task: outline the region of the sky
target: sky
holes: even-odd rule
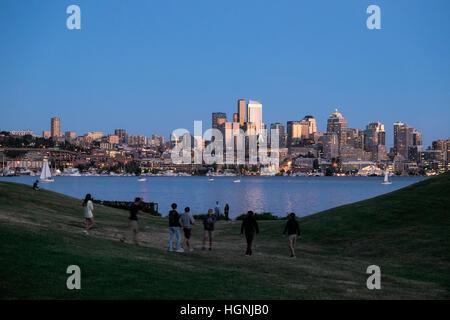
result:
[[[97,0],[69,1],[0,0],[0,130],[30,129],[39,134],[49,129],[51,116],[61,117],[61,131],[76,131],[78,135],[91,131],[112,132],[117,128],[124,128],[129,133],[147,135],[158,134],[167,137],[177,128],[185,128],[193,132],[193,120],[202,120],[204,130],[211,127],[211,112],[226,112],[229,120],[237,109],[237,99],[256,100],[263,104],[263,121],[267,124],[301,119],[306,115],[312,115],[317,119],[319,131],[326,131],[326,120],[336,107],[347,120],[350,128],[364,128],[370,122],[380,121],[386,126],[388,147],[392,145],[393,122],[401,121],[422,131],[425,146],[438,139],[449,138],[450,100],[450,0],[410,0],[383,1],[379,0],[312,1],[258,0],[173,0],[143,1]],[[68,30],[66,8],[73,3],[81,8],[81,30]],[[368,30],[366,8],[373,3],[381,8],[381,30]]]

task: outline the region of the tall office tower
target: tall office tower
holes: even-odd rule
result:
[[[51,137],[59,137],[60,135],[60,119],[58,117],[54,117],[52,118],[51,119]]]
[[[337,134],[335,133],[327,133],[327,134],[320,138],[318,139],[323,141],[323,156],[325,159],[332,160],[333,158],[337,158],[339,154],[339,138]]]
[[[239,99],[238,102],[238,121],[241,127],[242,126],[243,126],[246,121],[246,103],[244,99]]]
[[[347,120],[343,117],[341,113],[338,112],[338,109],[335,109],[335,110],[330,116],[327,122],[327,134],[329,134],[333,133],[337,134],[339,143],[339,148],[345,145],[346,137],[347,124]]]
[[[233,122],[234,122],[238,123],[239,121],[239,117],[238,113],[233,113]]]
[[[214,112],[216,113],[212,113],[212,128],[215,129],[220,129],[220,126],[224,123],[226,122],[226,113],[218,112]]]
[[[357,149],[363,149],[364,147],[364,131],[359,129],[352,129],[348,128],[347,130],[346,139],[346,145],[349,145]]]
[[[373,148],[379,145],[385,145],[385,134],[384,125],[379,122],[375,122],[373,123],[369,123],[366,127],[366,128],[364,132],[364,147],[365,151],[373,151]]]
[[[301,120],[303,121],[288,121],[287,124],[287,147],[289,147],[294,146],[294,145],[299,143],[301,140],[310,138],[309,137],[309,123],[305,121]]]
[[[394,154],[398,154],[398,149],[399,149],[397,144],[399,141],[399,132],[401,127],[405,125],[403,123],[399,121],[399,122],[394,123],[394,131],[393,129],[394,137],[394,147],[393,145]]]
[[[277,131],[278,132],[279,140],[279,148],[285,148],[286,146],[286,131],[285,126],[280,123],[272,123],[270,126],[270,133],[272,136],[273,131]]]
[[[422,151],[422,136],[415,128],[407,126],[408,125],[398,122],[394,124],[394,150],[396,155],[400,155],[406,159],[416,160],[418,152]]]
[[[126,130],[124,129],[115,129],[115,131],[114,135],[118,136],[120,140],[121,139],[124,139],[126,134]]]
[[[303,121],[308,124],[308,131],[310,138],[316,131],[317,133],[317,126],[316,121],[314,117],[310,115],[306,115],[303,119],[302,121]]]
[[[260,133],[262,128],[263,128],[262,119],[262,104],[257,101],[255,101],[249,100],[248,104],[247,105],[247,122],[250,123],[254,123],[256,128],[256,132],[259,134]]]

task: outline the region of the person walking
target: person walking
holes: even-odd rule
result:
[[[219,201],[216,201],[215,210],[214,208],[214,213],[216,217],[216,220],[219,220],[220,216],[220,208]]]
[[[289,217],[283,232],[283,236],[287,231],[288,237],[289,246],[291,253],[290,257],[295,259],[295,246],[297,238],[300,238],[301,234],[300,228],[297,219],[296,221],[296,216],[293,212],[289,214]]]
[[[172,206],[172,210],[169,213],[169,229],[170,233],[169,244],[169,252],[173,251],[173,241],[175,235],[176,237],[176,252],[184,252],[184,251],[181,247],[180,224],[179,220],[180,216],[176,210],[178,204],[172,203],[171,208]]]
[[[229,206],[227,202],[224,208],[224,212],[225,218],[228,222],[230,220],[229,217]]]
[[[134,244],[139,245],[138,238],[139,231],[138,226],[138,214],[151,216],[150,215],[150,214],[142,211],[142,202],[141,198],[137,197],[136,197],[133,203],[130,207],[129,223],[132,236],[132,240]],[[124,242],[126,238],[122,238],[121,241]]]
[[[195,223],[195,221],[190,212],[190,208],[186,207],[183,214],[181,214],[179,221],[184,233],[184,239],[182,247],[185,249],[188,249],[192,253],[193,249],[190,244],[191,233],[192,227]]]
[[[93,210],[94,210],[91,194],[86,194],[85,198],[82,203],[83,209],[84,207],[85,225],[85,230],[83,230],[83,233],[87,235],[89,234],[89,230],[91,229],[94,224]]]
[[[209,239],[209,248],[210,252],[212,250],[212,246],[214,230],[214,226],[216,222],[216,217],[217,216],[213,215],[213,210],[209,208],[208,213],[204,218],[203,220],[204,232],[204,233],[202,250],[206,250],[205,249],[206,240]]]
[[[257,234],[259,233],[259,229],[258,224],[254,216],[254,215],[253,211],[248,211],[247,216],[243,219],[241,227],[241,236],[242,238],[245,232],[245,236],[247,243],[247,248],[245,254],[245,256],[251,256],[252,254],[252,244],[254,239],[255,233]]]

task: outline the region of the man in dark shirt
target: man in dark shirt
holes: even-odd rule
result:
[[[242,237],[245,231],[245,236],[247,243],[247,247],[245,255],[248,256],[252,255],[252,243],[254,239],[255,233],[258,234],[259,232],[258,224],[254,216],[254,215],[253,211],[248,211],[247,215],[243,220],[241,227],[241,235]]]
[[[176,252],[184,252],[184,250],[181,246],[180,224],[179,222],[180,216],[176,209],[178,204],[172,203],[171,208],[172,206],[172,210],[170,211],[168,216],[169,220],[169,229],[170,233],[169,244],[169,252],[173,251],[172,246],[173,248],[173,243],[174,235],[176,238]]]
[[[300,236],[300,228],[298,223],[295,217],[295,213],[290,213],[289,216],[288,220],[284,229],[283,234],[289,233],[288,234],[289,247],[291,252],[290,258],[294,258],[295,256],[295,247],[296,239],[301,237]]]
[[[35,190],[39,190],[40,189],[38,185],[39,181],[37,180],[36,180],[33,185],[33,189]]]
[[[141,198],[137,197],[132,205],[131,204],[130,210],[130,214],[129,219],[130,223],[130,227],[132,235],[133,242],[137,245],[139,244],[138,241],[138,235],[139,231],[138,226],[137,220],[138,222],[138,214],[146,215],[150,216],[151,215],[142,211],[142,203]],[[121,241],[124,241],[124,238],[122,238]]]

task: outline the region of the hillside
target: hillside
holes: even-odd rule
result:
[[[167,252],[168,233],[167,219],[158,217],[145,217],[140,220],[142,247],[118,241],[122,236],[128,235],[128,212],[98,205],[95,208],[96,227],[89,236],[83,235],[83,214],[80,200],[45,190],[33,191],[30,186],[0,181],[0,299],[281,299],[422,299],[449,298],[450,236],[450,173],[425,180],[400,190],[371,199],[332,209],[299,220],[304,235],[297,245],[297,259],[288,259],[287,239],[280,236],[285,221],[261,221],[253,257],[244,257],[245,243],[239,236],[240,222],[218,222],[214,250],[179,254]],[[366,288],[366,267],[373,264],[380,265],[382,274],[382,289],[371,291]],[[79,265],[82,271],[82,290],[67,290],[65,285],[67,277],[66,267],[73,264]],[[199,249],[202,233],[199,222],[193,231],[193,245]]]

